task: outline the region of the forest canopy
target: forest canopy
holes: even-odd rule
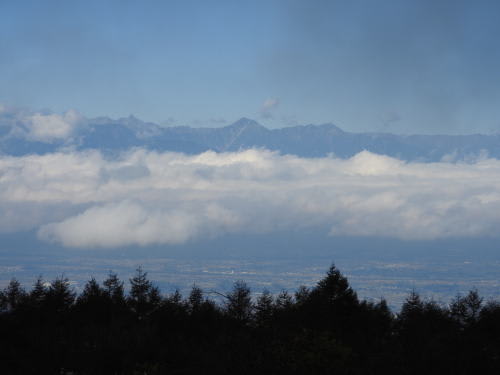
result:
[[[255,297],[244,281],[237,281],[229,293],[207,292],[194,285],[188,297],[176,292],[165,296],[140,267],[128,282],[129,287],[112,272],[102,284],[92,278],[86,284],[82,292],[77,295],[67,278],[60,277],[47,284],[40,276],[29,291],[14,278],[0,293],[0,366],[5,374],[196,374],[201,373],[286,374],[442,374],[498,373],[500,369],[500,302],[483,300],[476,290],[455,298],[446,305],[421,298],[415,290],[410,293],[399,312],[392,312],[383,298],[376,303],[359,299],[344,275],[333,264],[322,279],[312,288],[301,287],[293,293],[283,291],[277,295],[264,291]]]

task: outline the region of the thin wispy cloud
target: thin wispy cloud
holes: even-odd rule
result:
[[[267,98],[263,103],[260,110],[260,114],[261,118],[268,119],[272,119],[274,116],[274,112],[278,106],[279,106],[280,102],[278,98]]]

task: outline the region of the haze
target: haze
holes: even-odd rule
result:
[[[383,295],[398,301],[414,287],[444,299],[477,286],[485,296],[498,295],[499,258],[497,254],[500,220],[500,75],[500,3],[493,1],[293,1],[106,1],[1,1],[0,8],[0,285],[15,276],[28,283],[41,272],[50,277],[65,271],[77,288],[92,274],[102,279],[109,269],[130,274],[138,264],[149,265],[166,290],[189,288],[193,283],[222,289],[238,278],[275,291],[313,284],[331,262],[336,260],[363,296],[377,298]]]

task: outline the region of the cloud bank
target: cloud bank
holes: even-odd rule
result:
[[[208,152],[192,156],[175,153],[160,153],[136,149],[123,154],[118,159],[106,159],[99,151],[57,153],[16,157],[0,157],[0,229],[3,233],[36,229],[39,239],[69,247],[92,248],[110,248],[129,245],[176,244],[232,233],[262,233],[283,230],[301,230],[313,227],[326,228],[324,233],[334,236],[380,236],[407,239],[433,239],[455,237],[498,236],[500,224],[500,160],[484,159],[471,163],[410,163],[364,151],[347,160],[328,158],[309,159],[279,154],[264,150],[250,150],[233,153]]]
[[[58,114],[49,112],[32,111],[25,109],[0,105],[0,128],[3,128],[2,135],[6,135],[24,139],[31,141],[38,141],[48,143],[59,142],[67,140],[75,135],[79,127],[85,123],[85,119],[81,114],[74,110],[69,110],[62,114]]]

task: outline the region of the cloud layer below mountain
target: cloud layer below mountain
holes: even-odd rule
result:
[[[263,150],[249,150],[236,153],[220,153],[208,152],[193,156],[174,153],[160,153],[137,149],[123,154],[117,159],[106,159],[99,151],[55,153],[40,156],[0,157],[0,228],[3,233],[37,229],[39,239],[60,244],[67,247],[99,247],[108,248],[131,245],[176,244],[232,233],[262,233],[283,230],[301,230],[313,227],[325,227],[329,235],[396,237],[404,239],[431,239],[455,237],[498,236],[500,224],[500,161],[493,159],[479,160],[473,163],[407,163],[393,158],[362,152],[347,160],[332,158],[309,159],[283,155]]]

